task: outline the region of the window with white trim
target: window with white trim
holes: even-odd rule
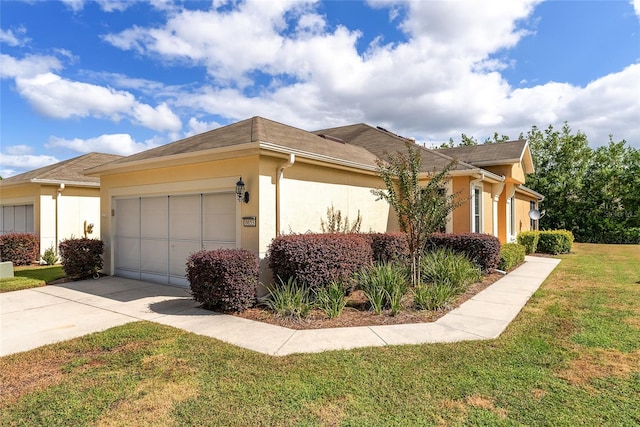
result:
[[[472,232],[477,233],[482,232],[482,192],[480,187],[473,187],[472,206]]]

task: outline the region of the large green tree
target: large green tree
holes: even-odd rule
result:
[[[586,135],[580,132],[573,134],[569,125],[565,123],[561,131],[557,131],[551,125],[543,131],[534,126],[527,135],[534,163],[535,173],[527,177],[527,186],[539,192],[545,196],[544,207],[546,214],[540,221],[541,227],[547,229],[564,229],[576,231],[580,223],[580,216],[584,214],[582,205],[583,189],[583,179],[589,164],[591,153]]]
[[[421,283],[420,267],[426,239],[431,233],[439,231],[445,227],[448,215],[464,201],[458,199],[458,194],[446,194],[445,187],[449,178],[448,174],[455,162],[450,163],[443,171],[426,173],[421,171],[423,167],[419,148],[411,143],[407,143],[407,153],[397,152],[388,154],[387,160],[378,162],[379,173],[387,189],[371,190],[374,195],[387,201],[397,214],[400,227],[407,235],[411,259],[411,282],[415,286]]]

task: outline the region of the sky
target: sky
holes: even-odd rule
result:
[[[44,1],[0,1],[0,176],[7,177],[93,151],[128,155],[257,115],[309,131],[356,123],[379,126],[432,147],[464,134],[482,141],[496,133],[515,139],[533,127],[561,129],[565,121],[574,132],[584,132],[593,148],[607,144],[610,137],[640,149],[640,0],[572,1],[509,0],[323,1],[285,0],[207,1],[135,0],[84,0]]]

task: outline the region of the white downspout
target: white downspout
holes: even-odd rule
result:
[[[58,254],[58,248],[60,243],[59,234],[59,229],[60,207],[60,199],[62,195],[62,192],[65,188],[65,184],[62,182],[57,190],[57,195],[55,201],[56,201],[55,224],[55,253]]]
[[[295,162],[295,154],[291,153],[290,152],[288,161],[287,161],[277,167],[276,192],[276,236],[279,236],[281,232],[281,181],[283,177],[284,170],[292,166]]]

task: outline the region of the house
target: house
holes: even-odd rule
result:
[[[57,248],[60,241],[66,238],[84,236],[85,225],[93,224],[92,236],[100,237],[100,197],[99,178],[83,175],[83,169],[94,167],[121,158],[122,156],[98,153],[91,153],[21,174],[0,180],[0,234],[16,232],[36,233],[40,240],[40,253],[51,247]]]
[[[105,245],[105,273],[185,287],[185,261],[190,253],[202,249],[243,247],[256,253],[263,263],[269,244],[280,233],[319,231],[328,208],[332,206],[351,218],[362,215],[362,231],[398,231],[397,219],[387,203],[375,199],[370,190],[385,186],[377,173],[377,163],[388,151],[405,150],[408,140],[385,130],[362,124],[311,132],[259,117],[245,120],[92,168],[85,173],[101,180],[101,235]],[[536,203],[540,196],[518,186],[524,183],[524,175],[532,170],[531,158],[526,142],[502,143],[506,147],[516,146],[522,152],[511,168],[502,154],[495,165],[480,166],[460,160],[452,171],[448,191],[461,191],[476,198],[454,212],[448,227],[449,231],[472,231],[496,234],[505,242],[519,229],[529,229],[529,223],[519,224],[517,218],[519,202],[514,203],[516,191]],[[420,147],[425,173],[444,168],[453,158],[447,153]],[[236,185],[240,183],[248,195],[236,196]],[[512,219],[511,229],[503,225],[510,214]]]

